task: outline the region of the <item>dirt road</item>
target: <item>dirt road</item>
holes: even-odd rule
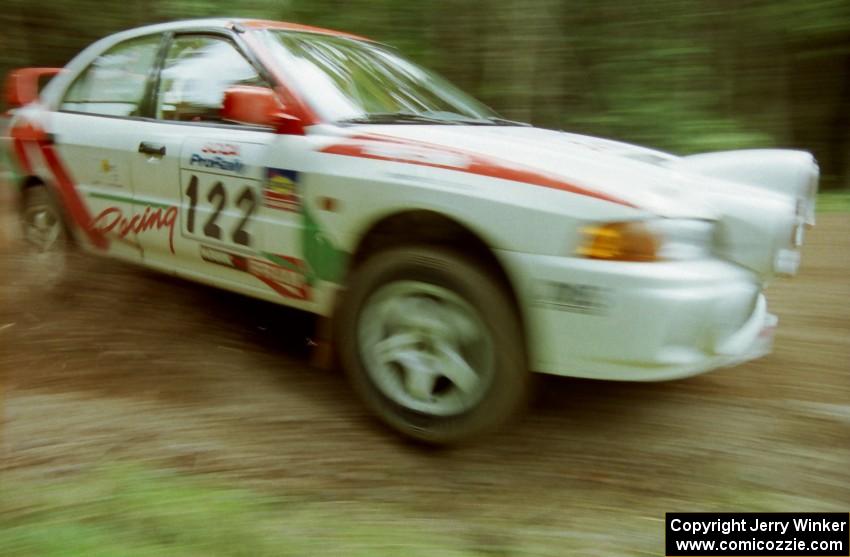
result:
[[[301,494],[351,506],[352,512],[372,501],[402,506],[415,515],[483,539],[498,539],[500,548],[539,546],[542,553],[582,549],[583,555],[659,554],[665,511],[728,510],[849,510],[850,494],[850,215],[822,215],[805,248],[801,275],[779,282],[769,289],[770,308],[781,317],[775,353],[757,362],[683,381],[655,384],[628,384],[545,378],[540,398],[521,425],[460,451],[430,451],[406,444],[373,423],[353,397],[340,374],[308,367],[306,343],[310,320],[303,315],[106,260],[86,259],[62,289],[47,295],[33,288],[17,246],[7,232],[0,256],[0,371],[7,384],[4,476],[50,479],[109,461],[129,460],[217,476],[264,491]]]

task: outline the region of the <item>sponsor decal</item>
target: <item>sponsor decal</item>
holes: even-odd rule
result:
[[[236,268],[235,264],[231,258],[231,254],[227,252],[207,246],[202,245],[200,248],[200,254],[202,259],[207,262],[226,266]]]
[[[263,189],[263,206],[274,209],[297,212],[301,207],[301,199],[298,184],[298,172],[291,170],[272,168],[267,168]]]
[[[263,206],[275,209],[300,213],[302,219],[301,248],[304,260],[298,262],[308,285],[313,287],[319,280],[337,283],[341,282],[344,276],[349,257],[348,253],[338,248],[333,241],[324,230],[321,224],[302,199],[300,173],[290,169],[267,168],[263,189]],[[280,265],[287,265],[286,261],[273,254],[263,252],[264,257]],[[319,205],[326,210],[336,210],[336,200],[331,199],[330,204]]]
[[[344,277],[350,254],[342,249],[338,248],[323,228],[320,222],[305,205],[302,209],[303,220],[302,239],[302,246],[304,257],[309,267],[311,281],[320,280],[337,283],[341,283]]]
[[[146,206],[143,213],[136,214],[128,218],[124,215],[122,208],[111,206],[100,212],[92,221],[92,228],[100,234],[114,233],[121,239],[125,239],[129,233],[138,234],[151,230],[169,229],[169,245],[171,253],[175,253],[173,242],[174,227],[178,212],[177,206],[168,207],[162,206],[156,207]]]
[[[122,175],[121,168],[111,160],[107,159],[93,159],[91,162],[95,168],[93,175],[93,183],[111,186],[120,187],[124,184],[129,183],[129,178],[122,179]]]
[[[280,293],[293,298],[305,300],[309,298],[309,286],[306,279],[303,261],[292,258],[285,258],[290,265],[284,266],[260,259],[246,258],[246,271],[268,284],[273,283],[280,287],[275,289]]]
[[[202,245],[200,251],[202,259],[208,262],[232,268],[250,274],[263,282],[282,296],[300,300],[309,300],[311,296],[311,290],[307,275],[307,268],[304,261],[287,256],[272,254],[263,254],[268,260],[252,257],[215,248],[210,246]]]
[[[579,313],[598,315],[605,314],[610,306],[610,293],[609,289],[589,285],[568,283],[544,280],[539,283],[537,296],[535,302],[537,306]]]
[[[202,147],[201,152],[208,155],[235,156],[239,156],[240,152],[238,145],[226,143],[207,143]]]
[[[240,174],[245,173],[245,166],[240,159],[227,159],[220,155],[214,155],[212,154],[205,156],[203,154],[193,153],[190,158],[189,163],[191,165],[214,170],[218,170]]]

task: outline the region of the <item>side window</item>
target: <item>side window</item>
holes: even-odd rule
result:
[[[267,86],[251,64],[240,54],[233,44],[225,39],[208,36],[178,36],[172,42],[162,69],[158,94],[157,118],[168,120],[203,122],[221,122],[220,112],[225,91],[235,85],[250,85]]]
[[[59,109],[64,110],[103,115],[128,117],[141,115],[141,110],[149,77],[156,60],[161,40],[160,34],[128,40],[113,47],[101,55],[84,70],[67,91]]]

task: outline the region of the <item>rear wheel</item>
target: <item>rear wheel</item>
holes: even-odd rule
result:
[[[429,247],[392,248],[376,254],[355,270],[337,320],[337,334],[342,362],[356,389],[371,409],[386,423],[407,436],[432,443],[453,443],[482,434],[501,425],[522,408],[529,390],[529,379],[518,316],[504,288],[480,267],[450,251]]]
[[[22,193],[21,214],[22,230],[25,243],[24,266],[21,270],[25,273],[30,284],[41,287],[52,287],[59,283],[65,275],[69,262],[68,248],[70,243],[61,213],[47,190],[46,186],[36,185],[25,189]]]

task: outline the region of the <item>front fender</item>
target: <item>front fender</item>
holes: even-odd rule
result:
[[[756,187],[792,197],[800,207],[799,211],[805,218],[806,224],[815,225],[815,202],[819,177],[819,168],[813,156],[809,152],[783,149],[753,149],[710,153],[687,156],[672,162],[670,166],[677,169],[737,183]]]

